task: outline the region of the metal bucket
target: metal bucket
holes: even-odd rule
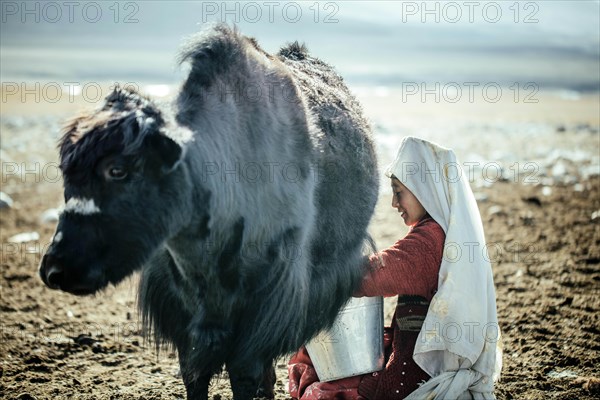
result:
[[[361,298],[352,298],[340,312],[331,330],[321,332],[306,345],[307,349],[320,381],[325,382],[358,375],[369,373],[383,369],[384,363],[383,334],[383,297],[363,297]]]

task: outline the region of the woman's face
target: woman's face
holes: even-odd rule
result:
[[[396,178],[392,176],[391,183],[392,189],[393,191],[392,206],[397,209],[407,226],[414,226],[426,213],[426,211],[414,195]]]

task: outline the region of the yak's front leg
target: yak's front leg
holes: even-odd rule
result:
[[[256,396],[260,398],[274,399],[275,395],[274,390],[274,386],[277,380],[276,375],[275,369],[273,363],[268,363],[265,368],[262,378],[257,391]]]
[[[182,366],[182,375],[184,383],[186,390],[187,400],[208,400],[208,389],[210,381],[212,375],[198,376],[194,376],[193,374],[189,374],[189,371],[184,371],[184,368]]]
[[[187,397],[188,400],[204,400],[208,399],[208,390],[210,381],[213,376],[221,371],[227,354],[226,347],[223,341],[226,334],[222,331],[217,329],[206,329],[201,332],[203,340],[197,340],[200,338],[195,337],[196,341],[186,345],[178,347],[180,366],[183,380],[186,387]],[[210,340],[215,338],[219,336],[221,340]]]
[[[256,361],[253,365],[228,365],[228,369],[233,395],[235,400],[250,400],[256,398],[274,398],[274,386],[276,378],[274,369],[272,363],[268,363],[264,364]]]
[[[187,400],[207,400],[209,384],[212,376],[218,372],[217,367],[207,368],[204,366],[200,368],[196,363],[193,356],[189,353],[190,349],[186,346],[183,348],[178,348],[180,368],[182,377],[186,390]]]

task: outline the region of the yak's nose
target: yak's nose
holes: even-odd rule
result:
[[[60,289],[63,281],[64,275],[64,270],[60,265],[55,258],[49,255],[45,255],[42,261],[42,264],[40,268],[40,275],[45,284],[52,289]]]
[[[44,256],[40,265],[39,274],[43,282],[51,289],[57,289],[77,295],[87,295],[95,293],[102,282],[101,280],[102,276],[98,273],[97,274],[89,273],[85,275],[75,274],[69,269],[69,265],[62,256],[57,256],[55,252],[51,251]]]
[[[62,268],[56,265],[51,265],[48,269],[46,275],[47,283],[50,288],[55,289],[60,289],[60,283],[62,282],[63,272]]]

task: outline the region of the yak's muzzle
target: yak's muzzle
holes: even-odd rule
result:
[[[60,290],[77,295],[89,295],[94,293],[98,290],[99,286],[97,281],[92,279],[84,279],[80,276],[69,274],[63,262],[49,251],[42,259],[39,270],[39,273],[42,280],[49,288],[56,290]]]

